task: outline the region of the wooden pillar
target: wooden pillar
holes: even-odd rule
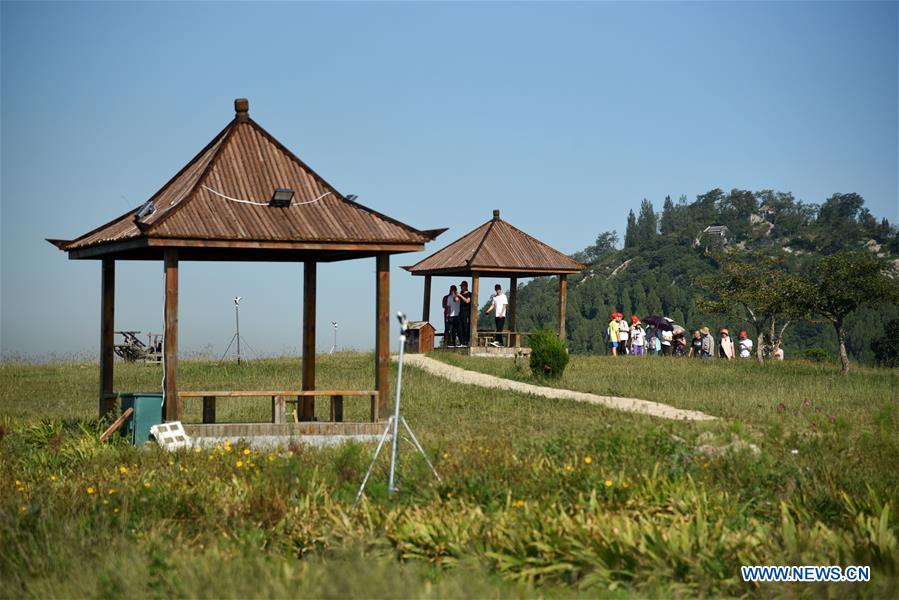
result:
[[[389,253],[379,253],[376,258],[376,344],[375,351],[376,371],[375,388],[378,392],[377,412],[375,416],[379,419],[385,418],[389,411],[388,403],[389,391]]]
[[[202,422],[205,424],[211,424],[215,423],[216,417],[216,396],[204,396],[202,400]]]
[[[517,333],[517,277],[510,277],[510,291],[508,312],[509,316],[509,330],[512,332],[511,337],[511,346],[517,349],[520,345],[520,337]]]
[[[566,331],[565,327],[566,315],[567,293],[567,275],[562,273],[559,277],[559,335],[561,340],[566,341]]]
[[[471,276],[472,280],[471,284],[470,321],[469,351],[478,347],[478,338],[477,333],[478,323],[480,316],[480,306],[478,297],[479,293],[479,274],[472,272]]]
[[[116,397],[113,389],[114,359],[114,309],[115,287],[115,261],[111,259],[103,259],[101,269],[101,309],[100,354],[99,407],[99,414],[101,418],[116,409]]]
[[[182,417],[182,405],[177,393],[178,333],[178,274],[179,264],[178,253],[176,249],[167,248],[164,255],[165,285],[164,335],[163,364],[165,374],[164,383],[165,402],[164,407],[164,416],[166,421],[180,421]]]
[[[431,294],[431,287],[432,275],[425,275],[422,316],[422,320],[429,323]]]
[[[315,353],[316,331],[316,293],[317,265],[315,261],[307,260],[304,264],[303,330],[302,341],[302,390],[315,390]],[[314,421],[315,396],[303,396],[300,405],[300,421]]]

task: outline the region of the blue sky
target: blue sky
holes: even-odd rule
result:
[[[691,198],[714,187],[788,190],[806,202],[820,202],[834,192],[859,192],[875,215],[897,221],[897,3],[499,3],[493,4],[355,3],[2,3],[0,118],[2,133],[0,348],[4,355],[95,355],[99,336],[99,263],[69,260],[43,238],[72,238],[148,199],[233,117],[233,98],[249,97],[251,115],[342,192],[358,194],[361,202],[419,228],[450,227],[426,252],[432,252],[490,218],[491,209],[500,208],[506,220],[567,253],[584,248],[603,230],[623,230],[627,212],[646,196],[659,207],[666,194]],[[267,354],[295,354],[299,346],[302,268],[298,265],[184,263],[182,267],[181,352],[222,352],[233,333],[232,296],[242,295],[241,331],[253,347]],[[373,347],[374,259],[322,266],[319,270],[318,348],[327,351],[331,343],[330,320],[339,321],[339,346],[365,349]],[[118,265],[116,329],[161,330],[162,266],[135,262]],[[422,282],[397,268],[425,255],[399,255],[392,260],[392,308],[419,314]],[[451,280],[435,279],[434,315],[441,291]]]

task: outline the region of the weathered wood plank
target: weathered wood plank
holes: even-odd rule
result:
[[[388,413],[389,383],[389,287],[390,282],[389,271],[389,253],[378,253],[376,260],[376,373],[375,387],[378,391],[378,405],[375,417],[379,414],[383,415]]]
[[[202,419],[203,423],[208,424],[215,423],[216,417],[216,394],[207,395],[205,394],[201,397],[203,398],[202,415]],[[178,394],[182,399],[187,396],[183,394]]]
[[[115,260],[103,259],[101,269],[101,294],[100,367],[99,396],[99,417],[103,417],[116,409],[116,397],[113,391],[114,361],[114,315],[115,293]]]
[[[330,420],[333,422],[343,422],[343,395],[332,395],[330,398]]]
[[[315,390],[315,371],[316,299],[317,270],[315,261],[305,261],[304,266],[303,330],[302,341],[302,386],[305,391]],[[301,406],[300,415],[300,421],[314,421],[314,396],[306,395]]]
[[[201,398],[205,396],[224,397],[267,397],[276,395],[291,396],[332,396],[336,395],[349,396],[370,396],[373,394],[377,394],[377,390],[291,390],[287,391],[281,390],[237,390],[223,391],[183,391],[179,392],[179,397],[184,398]],[[287,401],[294,402],[292,399]]]
[[[422,320],[429,323],[430,315],[431,291],[432,276],[426,274],[424,282],[423,307],[422,312]]]
[[[564,342],[566,338],[566,322],[567,288],[567,275],[561,274],[559,277],[559,336]]]
[[[470,305],[471,309],[469,342],[469,347],[477,347],[478,343],[478,331],[477,326],[480,315],[479,292],[479,274],[473,272],[471,276],[472,277],[471,288],[471,301]]]
[[[164,318],[165,322],[164,343],[164,354],[163,358],[165,374],[164,386],[165,398],[164,412],[166,420],[182,420],[182,405],[177,393],[178,333],[178,251],[174,249],[166,249],[164,262],[165,280],[165,301]]]

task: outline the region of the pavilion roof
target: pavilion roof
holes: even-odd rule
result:
[[[402,267],[414,275],[432,275],[465,276],[475,272],[500,276],[532,276],[576,273],[582,271],[586,266],[502,220],[498,210],[494,210],[492,219],[445,247],[412,266]]]
[[[139,216],[140,206],[70,241],[49,240],[73,258],[96,258],[118,254],[125,258],[155,258],[162,247],[223,248],[253,251],[294,250],[314,251],[338,248],[357,251],[376,247],[380,250],[400,252],[418,250],[444,230],[419,230],[348,199],[249,117],[247,100],[235,100],[236,115],[230,123],[150,199],[153,210],[144,216]],[[275,207],[267,205],[276,188],[289,188],[295,192],[290,207]]]

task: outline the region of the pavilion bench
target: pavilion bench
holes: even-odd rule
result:
[[[370,397],[370,422],[377,422],[379,418],[378,407],[378,392],[374,390],[290,390],[288,391],[189,391],[177,392],[180,398],[203,398],[202,421],[205,424],[215,423],[216,401],[217,397],[235,397],[239,398],[260,397],[271,397],[272,405],[272,423],[285,423],[286,404],[295,404],[294,421],[299,422],[300,406],[304,398],[320,396],[327,396],[330,401],[330,422],[343,422],[343,401],[345,397]]]

